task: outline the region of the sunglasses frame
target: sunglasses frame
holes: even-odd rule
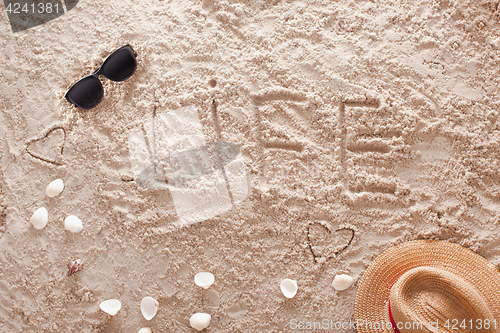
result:
[[[71,86],[67,92],[64,97],[71,103],[76,107],[79,107],[85,109],[90,109],[98,105],[102,100],[104,96],[104,90],[101,81],[99,80],[99,76],[102,75],[107,78],[111,80],[110,78],[106,77],[103,72],[103,68],[110,59],[123,50],[129,50],[134,57],[135,67],[131,74],[121,80],[116,81],[114,80],[111,81],[117,82],[121,82],[126,80],[132,76],[135,72],[137,68],[137,64],[136,57],[137,59],[137,54],[129,44],[126,44],[116,50],[107,57],[104,60],[102,64],[94,73],[79,80]],[[102,92],[101,97],[97,103],[92,106],[88,108],[83,107],[79,105],[71,98],[70,94],[73,88],[81,83],[86,80],[92,79],[96,78],[98,80]]]

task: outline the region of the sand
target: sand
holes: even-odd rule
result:
[[[499,268],[500,158],[499,88],[500,80],[500,8],[496,1],[357,1],[335,2],[323,0],[281,1],[99,1],[82,1],[65,15],[37,27],[12,34],[6,12],[0,2],[0,205],[0,332],[136,332],[146,325],[156,332],[191,332],[189,317],[196,312],[208,312],[213,318],[207,332],[290,332],[301,323],[326,320],[329,324],[352,321],[356,287],[371,261],[389,247],[414,239],[445,239],[474,250]],[[131,153],[131,135],[153,119],[171,114],[180,108],[194,108],[199,118],[198,143],[229,142],[239,146],[239,168],[223,167],[196,180],[211,191],[195,193],[202,200],[177,199],[174,188],[151,189],[137,186],[137,153]],[[106,96],[96,108],[86,111],[72,107],[63,96],[73,83],[94,71],[109,53],[128,42],[138,54],[137,72],[125,82],[113,82],[101,76]],[[157,316],[148,323],[140,313],[140,300],[149,295],[160,302]],[[49,210],[48,226],[36,231],[28,222],[32,213],[43,205]],[[299,289],[295,298],[285,299],[279,288],[283,278],[296,279]],[[115,297],[123,306],[116,316],[110,317],[99,309],[99,302]],[[331,285],[335,274],[350,274],[355,284],[345,291],[335,291]],[[214,273],[215,283],[206,291],[194,284],[194,274],[204,271]],[[63,220],[69,215],[79,216],[85,229],[76,235],[64,230]],[[64,191],[55,199],[45,196],[46,186],[57,177],[65,181]],[[85,269],[67,278],[67,262],[80,257]],[[220,206],[208,204],[215,193],[225,200]]]

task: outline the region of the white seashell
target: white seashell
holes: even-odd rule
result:
[[[339,274],[341,275],[336,275],[332,283],[333,288],[339,291],[342,291],[348,289],[353,283],[353,278],[348,275],[344,274]]]
[[[48,219],[48,212],[46,208],[45,207],[41,207],[36,210],[33,214],[30,219],[30,221],[35,228],[38,229],[42,229],[47,225]]]
[[[159,304],[156,300],[151,297],[144,297],[141,302],[141,311],[143,315],[146,320],[150,320],[155,316],[157,312],[157,308]]]
[[[206,313],[194,313],[190,318],[190,325],[197,330],[200,331],[209,326],[211,319],[211,315]]]
[[[213,274],[208,272],[200,272],[202,273],[197,273],[195,276],[195,284],[203,288],[203,289],[207,289],[213,284],[215,279]]]
[[[73,215],[69,215],[64,221],[65,229],[70,231],[74,233],[77,233],[83,230],[83,225],[81,220],[77,217]]]
[[[111,315],[116,315],[117,313],[121,308],[121,303],[119,300],[115,299],[110,299],[100,303],[100,306],[101,310]]]
[[[144,327],[146,328],[141,328],[138,333],[152,333],[152,332],[151,328],[148,328]]]
[[[298,289],[297,282],[294,280],[288,279],[284,279],[281,283],[281,290],[285,297],[289,298],[293,298],[296,294]]]
[[[53,197],[57,196],[63,191],[64,187],[64,183],[62,179],[57,179],[53,181],[47,186],[46,193],[49,197]]]

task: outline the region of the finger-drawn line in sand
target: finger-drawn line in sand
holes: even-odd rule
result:
[[[364,97],[347,97],[342,99],[342,103],[347,106],[356,107],[365,107],[378,108],[380,105],[380,100],[377,98],[362,96]]]
[[[382,140],[367,140],[359,139],[354,142],[347,142],[347,150],[356,153],[370,152],[374,152],[384,154],[391,152],[391,146],[387,143]]]
[[[271,149],[292,150],[290,151],[302,152],[304,148],[304,146],[298,143],[290,143],[277,141],[273,141],[269,140],[271,141],[263,141],[263,144],[265,148]]]
[[[308,246],[311,253],[316,264],[321,258],[325,257],[325,261],[335,257],[346,250],[352,243],[355,237],[355,230],[349,227],[340,227],[339,229],[332,231],[327,223],[322,221],[316,221],[308,224],[307,229],[307,234]],[[337,236],[336,234],[341,232],[347,231],[346,235],[339,241],[345,241],[338,244],[334,244],[331,246],[338,245],[331,253],[322,253],[321,248],[318,254],[318,245],[314,245],[315,240],[311,239],[311,229],[315,226],[319,226],[320,230],[327,233],[328,237]],[[340,233],[338,237],[343,237]],[[331,243],[326,246],[330,247]]]
[[[208,145],[211,159],[212,163],[216,170],[220,170],[222,173],[230,199],[231,203],[234,209],[235,205],[234,200],[227,173],[224,166],[231,162],[224,158],[229,155],[222,153],[225,148],[221,143],[223,142],[222,133],[219,116],[217,109],[217,103],[215,99],[213,99],[212,102],[211,112],[214,123],[214,128],[218,138],[218,142]],[[238,145],[234,144],[233,151],[237,151],[239,155],[240,150]],[[229,154],[232,162],[233,154]],[[237,154],[233,157],[236,158]]]
[[[64,128],[60,126],[55,126],[48,130],[45,134],[38,138],[30,140],[26,145],[25,149],[28,154],[34,158],[57,166],[63,165],[62,159],[62,155],[64,150],[64,146],[66,138],[66,133]],[[59,140],[58,137],[63,137]]]
[[[342,176],[343,184],[346,189],[349,187],[348,180],[347,157],[347,130],[345,118],[345,103],[341,102],[339,106],[339,113],[338,122],[340,129],[340,134],[341,140],[340,145],[340,159]]]
[[[137,185],[145,189],[164,190],[169,190],[175,207],[178,220],[175,224],[183,226],[202,221],[221,214],[233,208],[248,196],[248,184],[246,176],[245,164],[239,146],[231,142],[207,142],[203,133],[203,128],[196,107],[188,106],[160,114],[153,112],[155,116],[140,127],[132,130],[129,137],[129,147],[132,169]],[[222,134],[217,118],[217,109],[212,108],[216,131],[221,140]]]
[[[434,107],[434,115],[435,117],[439,117],[442,113],[442,111],[437,101],[428,94],[417,88],[410,82],[408,82],[407,85],[417,93],[421,95],[427,99]]]
[[[265,149],[264,136],[263,131],[262,114],[260,109],[258,105],[254,100],[253,102],[255,119],[255,123],[254,128],[256,129],[255,138],[254,137],[257,147],[258,155],[258,179],[259,185],[263,187],[263,188],[267,188],[267,169]]]
[[[306,100],[307,97],[306,94],[300,91],[296,91],[279,87],[281,88],[270,88],[262,90],[252,96],[253,101],[257,104],[263,104],[275,100],[284,100],[293,101],[297,102]]]
[[[7,218],[6,211],[7,207],[3,204],[4,197],[4,193],[0,188],[0,235],[2,235],[5,230],[6,226],[6,216]]]
[[[5,194],[6,183],[5,182],[3,172],[4,171],[0,170],[0,237],[6,231],[7,223],[7,206],[5,200],[6,195]]]

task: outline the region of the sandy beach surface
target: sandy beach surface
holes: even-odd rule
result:
[[[348,323],[353,320],[356,287],[373,258],[392,246],[414,239],[441,239],[464,245],[500,268],[500,92],[500,7],[497,0],[380,1],[274,0],[103,1],[81,0],[74,9],[47,23],[13,34],[5,7],[0,0],[0,332],[75,332],[130,333],[149,326],[153,332],[192,332],[188,318],[198,311],[212,315],[207,332],[324,332],[321,328],[303,330],[309,322]],[[99,106],[87,111],[74,107],[63,97],[74,82],[92,73],[112,51],[129,43],[137,53],[137,71],[125,82],[114,82],[101,76],[105,96]],[[142,169],[163,161],[192,180],[168,177],[169,184],[157,187],[137,184]],[[147,322],[140,312],[140,300],[148,295],[159,301],[158,314]],[[38,231],[28,222],[34,210],[46,206],[49,217],[47,227]],[[355,279],[352,288],[338,292],[331,286],[335,274],[347,274]],[[213,273],[216,281],[207,291],[194,284],[194,274],[205,271]],[[293,299],[284,298],[279,284],[286,277],[297,281],[299,290]],[[116,316],[110,316],[99,309],[99,302],[117,298],[123,306]],[[79,216],[85,228],[78,234],[65,230],[63,220],[69,215]],[[46,186],[57,177],[65,182],[64,192],[52,199],[45,194]],[[215,159],[218,141],[235,150],[218,167]],[[67,262],[78,258],[84,261],[84,269],[67,278]],[[204,151],[210,153],[209,166],[202,165]],[[353,328],[328,331],[355,332]]]

